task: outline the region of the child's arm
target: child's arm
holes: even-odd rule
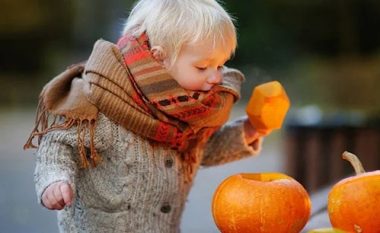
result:
[[[272,130],[281,128],[284,119],[290,105],[290,102],[284,89],[280,83],[276,81],[272,81],[255,87],[247,107],[247,112],[249,119],[245,118],[232,124],[233,125],[223,127],[221,131],[214,134],[206,148],[203,164],[206,165],[211,165],[229,162],[241,158],[250,154],[256,154],[260,151],[261,145],[261,137],[268,135]],[[251,148],[247,147],[249,144]]]
[[[250,124],[247,117],[243,117],[226,124],[221,129],[214,133],[210,139],[207,143],[205,147],[204,155],[202,165],[209,166],[221,164],[233,161],[252,155],[257,155],[261,151],[262,139],[262,134],[257,133],[254,129]]]
[[[78,153],[78,140],[77,127],[75,126],[67,130],[54,130],[44,135],[38,148],[36,165],[34,178],[35,180],[37,195],[39,202],[49,209],[61,209],[66,205],[70,205],[75,197],[76,190],[75,181],[78,175],[78,168],[81,164],[80,157]],[[116,130],[114,124],[107,118],[100,113],[97,122],[94,139],[95,148],[99,154],[112,145],[115,135]],[[87,134],[84,140],[85,147],[89,147],[90,143],[90,138]]]
[[[70,132],[60,131],[53,131],[44,136],[37,152],[37,158],[35,172],[34,176],[36,187],[37,196],[40,203],[48,209],[62,209],[66,204],[71,204],[75,187],[74,178],[77,172],[77,164],[74,158],[73,147],[67,143],[69,138],[75,139],[75,135]]]

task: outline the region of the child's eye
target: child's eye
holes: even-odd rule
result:
[[[207,69],[207,67],[196,67],[198,70],[203,71]]]

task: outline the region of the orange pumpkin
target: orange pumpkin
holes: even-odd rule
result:
[[[310,215],[311,203],[308,194],[301,184],[292,178],[280,173],[268,173],[256,174],[245,173],[234,175],[224,180],[215,191],[212,204],[212,211],[214,220],[221,233],[299,233],[308,220]]]
[[[333,228],[320,228],[318,229],[314,229],[307,232],[308,233],[347,233],[339,229]]]
[[[351,162],[354,167],[357,174],[356,176],[345,178],[334,185],[329,194],[328,199],[328,210],[330,221],[333,227],[336,227],[349,232],[360,233],[380,233],[380,171],[365,172],[359,160],[355,155],[348,152],[343,152],[343,158]]]

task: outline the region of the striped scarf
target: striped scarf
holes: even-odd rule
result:
[[[192,148],[200,141],[205,141],[216,130],[227,121],[233,103],[239,98],[240,78],[226,75],[221,85],[216,85],[208,92],[184,90],[151,55],[147,36],[144,34],[138,38],[123,36],[116,45],[102,40],[97,41],[91,54],[83,69],[82,65],[71,67],[49,82],[42,90],[36,118],[36,125],[24,148],[35,147],[32,142],[34,137],[39,136],[38,144],[43,135],[52,130],[59,129],[67,129],[75,125],[78,127],[78,145],[83,167],[96,166],[100,159],[93,144],[94,130],[98,113],[100,112],[116,123],[137,134],[154,141],[165,144],[181,152],[185,160],[194,163]],[[87,157],[84,145],[85,133],[89,131],[91,156]],[[55,121],[58,116],[64,116],[64,123]],[[53,121],[49,124],[49,116],[55,117]]]

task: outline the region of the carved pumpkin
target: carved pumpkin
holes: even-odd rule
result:
[[[308,220],[310,215],[311,203],[308,194],[301,184],[292,178],[283,174],[277,173],[272,173],[252,174],[247,173],[243,174],[236,174],[224,180],[215,191],[212,204],[212,211],[215,223],[222,233],[299,233],[305,225]]]
[[[359,160],[355,155],[348,152],[343,152],[343,158],[351,162],[357,175],[352,177],[345,178],[334,185],[329,194],[328,199],[328,210],[330,221],[333,227],[339,228],[345,231],[357,233],[380,233],[380,171],[365,172]]]

